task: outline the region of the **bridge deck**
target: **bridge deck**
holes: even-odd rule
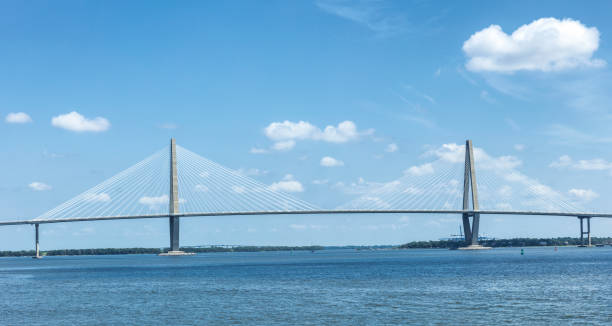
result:
[[[478,213],[482,215],[517,215],[540,216],[595,217],[608,218],[612,218],[612,213],[561,212],[518,211],[480,210],[476,211],[472,210],[310,210],[302,211],[254,211],[232,212],[211,212],[181,213],[172,215],[176,217],[202,217],[225,216],[273,215],[315,215],[348,214],[473,214]],[[167,214],[153,214],[151,215],[113,216],[91,217],[80,217],[49,219],[38,219],[7,221],[0,222],[0,226],[11,225],[58,223],[86,221],[113,220],[132,219],[165,218],[170,216]]]

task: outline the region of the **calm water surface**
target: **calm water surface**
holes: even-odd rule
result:
[[[541,248],[527,248],[523,257],[518,249],[499,249],[477,252],[438,250],[395,250],[377,251],[327,250],[314,252],[219,253],[182,257],[160,257],[149,255],[49,257],[39,260],[28,258],[0,258],[0,325],[199,325],[222,324],[287,325],[291,324],[338,325],[408,324],[419,325],[490,325],[494,323],[524,325],[612,325],[612,247],[602,248]]]

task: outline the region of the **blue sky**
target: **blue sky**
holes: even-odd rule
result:
[[[490,158],[513,162],[510,167],[590,210],[612,211],[610,202],[612,170],[611,99],[612,26],[610,2],[509,1],[505,2],[349,1],[189,2],[28,2],[0,2],[0,116],[2,182],[0,189],[1,219],[34,218],[166,146],[172,136],[181,146],[269,185],[283,183],[291,194],[319,206],[334,208],[362,195],[369,187],[401,178],[409,168],[425,166],[447,144],[461,144],[468,138]],[[182,244],[393,244],[444,237],[458,229],[459,217],[380,216],[289,216],[183,219]],[[42,248],[165,246],[168,240],[166,219],[42,225]],[[480,229],[490,236],[577,236],[578,221],[571,218],[512,217],[485,217]],[[0,249],[30,249],[33,235],[30,225],[0,228]],[[611,221],[593,220],[594,235],[609,236],[612,231]]]

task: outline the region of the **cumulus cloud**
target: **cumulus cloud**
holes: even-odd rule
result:
[[[590,171],[608,171],[612,174],[612,162],[599,158],[586,160],[582,160],[574,161],[571,157],[567,155],[563,155],[556,160],[550,163],[548,167],[559,168],[557,169],[570,168],[575,170]]]
[[[245,176],[258,176],[265,175],[269,173],[269,171],[256,168],[251,168],[247,169],[241,168],[237,170],[238,173]]]
[[[399,148],[397,144],[393,143],[389,144],[388,144],[385,150],[387,152],[391,153],[396,152]]]
[[[240,194],[242,194],[248,191],[247,190],[245,187],[236,185],[234,185],[231,187],[234,192]]]
[[[583,201],[590,201],[600,196],[599,195],[599,194],[592,190],[588,189],[570,189],[568,192],[571,196]]]
[[[295,141],[293,140],[288,140],[284,141],[280,141],[273,144],[272,149],[280,151],[284,151],[292,149],[295,145]]]
[[[173,130],[178,128],[178,125],[174,123],[164,123],[159,126],[162,130],[163,129]]]
[[[287,174],[281,181],[273,183],[273,184],[269,186],[269,189],[273,191],[294,192],[303,192],[304,190],[303,185],[298,181],[294,179],[293,175],[289,174]]]
[[[432,164],[431,163],[427,163],[417,166],[413,166],[405,170],[404,173],[407,174],[416,176],[420,176],[428,174],[433,174],[434,172],[434,168]]]
[[[570,156],[566,155],[562,155],[558,160],[554,161],[549,164],[549,167],[559,168],[564,167],[566,167],[572,164],[573,162]]]
[[[149,208],[154,209],[161,205],[168,205],[169,203],[169,199],[168,195],[163,195],[155,197],[153,195],[152,197],[146,196],[141,197],[138,202],[141,204],[149,206]]]
[[[359,195],[371,193],[376,191],[385,187],[392,188],[398,184],[398,181],[392,181],[388,183],[376,182],[368,181],[363,178],[364,177],[360,177],[355,181],[347,183],[341,181],[337,182],[330,187],[344,193],[353,195],[357,194]]]
[[[292,122],[287,120],[283,122],[273,122],[264,129],[264,132],[267,137],[275,142],[272,148],[276,150],[288,150],[294,147],[297,140],[307,140],[322,141],[334,143],[343,143],[357,139],[363,135],[372,134],[374,130],[358,131],[354,122],[350,121],[345,121],[340,123],[336,126],[328,125],[322,130],[306,121]]]
[[[108,130],[110,127],[110,122],[106,119],[102,117],[98,117],[91,119],[87,118],[75,111],[54,117],[52,118],[51,123],[53,126],[64,129],[77,132],[100,132]]]
[[[33,182],[28,185],[32,190],[38,191],[42,191],[51,190],[52,188],[51,186],[42,182]]]
[[[27,114],[23,112],[19,112],[15,113],[9,113],[5,118],[5,122],[9,123],[13,123],[20,124],[32,122],[32,121],[31,117]]]
[[[318,185],[323,185],[329,183],[329,180],[327,179],[316,179],[312,181],[313,184]]]
[[[329,156],[324,156],[320,161],[320,165],[326,167],[334,167],[343,166],[344,164],[344,162]]]
[[[571,19],[541,18],[518,28],[508,36],[499,25],[492,25],[473,34],[463,45],[463,50],[468,58],[466,68],[473,71],[487,71],[511,73],[517,71],[558,71],[581,67],[600,67],[606,64],[603,60],[591,58],[599,46],[599,30],[594,27],[587,27],[579,21]]]
[[[474,146],[473,150],[474,154],[474,158],[477,168],[491,170],[506,170],[508,171],[514,169],[522,164],[522,161],[513,156],[507,156],[493,157],[487,154],[483,149]],[[441,147],[430,150],[425,153],[425,156],[433,156],[443,161],[451,163],[461,163],[465,162],[465,145],[459,145],[455,143],[451,143],[447,144],[443,144]]]
[[[268,153],[268,150],[262,148],[258,148],[254,147],[252,148],[251,148],[249,152],[252,154],[264,154]]]
[[[91,193],[87,193],[89,194],[85,194],[85,200],[89,202],[107,202],[111,201],[111,197],[106,193],[101,193],[97,194]]]

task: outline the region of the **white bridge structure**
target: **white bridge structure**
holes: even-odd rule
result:
[[[229,169],[179,146],[172,138],[169,146],[75,197],[33,219],[0,221],[0,226],[29,224],[35,226],[35,239],[36,257],[39,257],[39,228],[40,224],[126,219],[169,218],[169,255],[180,255],[180,217],[197,217],[250,215],[313,214],[450,214],[462,216],[466,248],[479,249],[478,239],[480,219],[482,215],[518,215],[576,217],[580,220],[580,236],[583,241],[586,234],[590,246],[590,221],[591,217],[612,218],[612,213],[588,212],[561,194],[515,170],[512,164],[504,164],[504,160],[493,160],[483,153],[477,163],[471,140],[467,140],[461,156],[443,157],[433,162],[408,169],[400,179],[373,187],[349,203],[334,209],[324,209],[252,179],[237,171]],[[586,232],[583,227],[585,218],[587,222]]]

